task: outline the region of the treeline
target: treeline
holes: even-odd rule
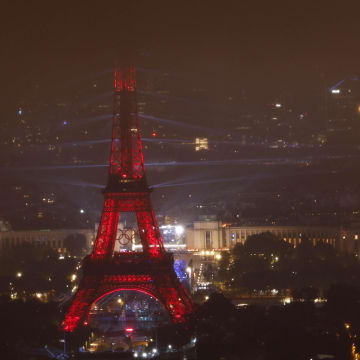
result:
[[[202,360],[233,360],[237,359],[280,360],[299,360],[320,359],[316,355],[325,354],[330,358],[348,360],[359,357],[360,317],[360,288],[347,285],[336,285],[329,288],[328,301],[323,306],[319,307],[312,302],[300,302],[284,305],[269,307],[252,306],[237,308],[229,300],[219,293],[213,293],[208,300],[198,308],[196,324],[198,338],[197,347],[197,359]]]
[[[50,293],[54,295],[58,295],[62,293],[70,292],[71,288],[71,276],[75,271],[78,261],[77,259],[66,257],[59,260],[59,255],[55,250],[48,246],[40,246],[26,242],[7,249],[3,249],[0,255],[0,293],[4,295],[11,295],[15,298],[20,298],[25,299],[30,298],[36,293]]]
[[[218,267],[216,277],[223,285],[224,289],[231,290],[241,293],[253,294],[260,292],[265,293],[275,289],[280,292],[291,288],[294,297],[323,296],[325,291],[329,288],[331,284],[340,283],[356,284],[360,282],[360,263],[357,257],[353,255],[339,253],[330,244],[318,243],[315,247],[310,240],[303,238],[301,243],[295,248],[269,232],[250,236],[244,244],[237,244],[230,252],[224,253]]]

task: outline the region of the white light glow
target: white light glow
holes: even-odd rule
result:
[[[286,297],[286,299],[285,297],[283,301],[284,305],[286,304],[290,304],[291,302],[291,298],[290,297]]]
[[[177,235],[182,235],[184,232],[184,227],[181,225],[176,225],[175,227],[175,231]]]

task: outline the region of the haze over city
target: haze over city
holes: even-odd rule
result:
[[[0,285],[3,304],[11,312],[15,302],[34,307],[61,305],[61,313],[48,309],[56,324],[50,339],[59,346],[58,329],[71,329],[62,322],[90,270],[94,254],[100,254],[104,199],[111,191],[128,194],[144,192],[148,187],[129,188],[124,178],[140,178],[125,171],[121,191],[112,184],[114,143],[127,141],[120,155],[142,146],[147,182],[151,190],[152,203],[144,210],[155,211],[154,230],[158,223],[162,238],[155,243],[140,234],[145,231],[135,207],[120,208],[120,221],[114,226],[114,253],[148,251],[146,246],[163,247],[172,253],[177,280],[171,279],[171,286],[177,291],[192,325],[165,336],[171,319],[176,318],[167,298],[149,299],[132,286],[119,289],[88,311],[94,318],[90,332],[68,344],[77,357],[80,348],[89,355],[104,351],[169,358],[230,359],[258,356],[263,359],[291,356],[304,360],[324,354],[341,359],[358,358],[356,306],[358,302],[360,211],[360,69],[358,3],[350,1],[344,3],[320,2],[205,2],[125,1],[119,2],[58,4],[40,1],[5,4],[1,23],[2,63],[0,158]],[[269,332],[260,336],[262,322],[271,324],[280,303],[284,318],[276,333],[288,325],[285,318],[309,311],[309,323],[296,330],[317,340],[305,342],[307,351],[276,350]],[[241,352],[234,344],[254,317],[260,317],[247,351]],[[332,326],[317,319],[347,305],[347,296],[339,304],[337,294],[349,294],[351,314],[335,315]],[[217,335],[214,319],[221,319],[224,329],[236,318],[242,326]],[[117,112],[122,121],[125,108],[140,121],[116,124]],[[9,334],[9,344],[3,347],[4,354],[14,354],[17,338]],[[218,353],[205,352],[211,338],[219,340]],[[156,328],[160,335],[156,352],[150,353]],[[124,134],[142,135],[135,146]],[[31,342],[43,350],[40,336]],[[123,136],[114,141],[116,125]],[[119,93],[123,91],[131,93],[131,101]],[[322,331],[308,330],[315,322]],[[138,226],[131,235],[125,232]],[[101,336],[113,339],[106,342]]]

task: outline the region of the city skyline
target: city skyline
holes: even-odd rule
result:
[[[336,2],[194,1],[158,1],[40,2],[8,2],[2,6],[0,26],[1,53],[0,124],[0,358],[34,359],[135,358],[186,360],[284,359],[307,360],[360,360],[360,246],[360,91],[359,4],[355,1]]]

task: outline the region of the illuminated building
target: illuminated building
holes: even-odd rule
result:
[[[195,138],[195,151],[208,150],[209,150],[208,142],[208,138]]]
[[[354,253],[360,255],[360,250],[358,246],[358,241],[360,229],[351,229],[345,230],[338,227],[294,226],[240,226],[224,224],[220,221],[209,220],[211,221],[197,221],[193,223],[193,227],[187,229],[186,234],[186,245],[188,250],[199,251],[226,250],[232,248],[238,243],[244,244],[249,236],[267,232],[274,234],[295,247],[300,244],[304,238],[310,240],[314,246],[318,243],[323,243],[328,244],[343,252]]]

